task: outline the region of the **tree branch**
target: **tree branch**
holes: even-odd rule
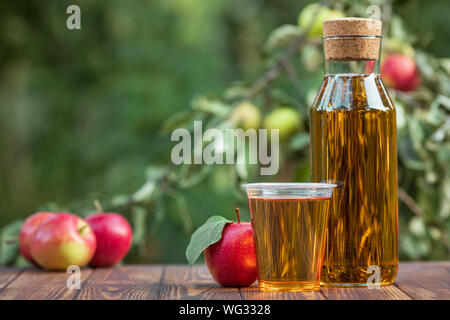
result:
[[[280,73],[286,65],[290,65],[290,58],[305,41],[310,29],[315,21],[318,14],[322,7],[327,6],[330,1],[323,1],[315,11],[311,20],[311,21],[302,33],[296,37],[294,41],[290,45],[281,58],[275,63],[273,67],[269,70],[253,84],[244,100],[248,100],[253,98],[259,94],[263,88],[265,88],[271,82],[278,77]],[[294,83],[295,86],[300,85]]]
[[[417,216],[421,217],[425,217],[425,214],[418,204],[415,201],[405,190],[399,187],[398,190],[398,197],[411,211],[413,213]]]

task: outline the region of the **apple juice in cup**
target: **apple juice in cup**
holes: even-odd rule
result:
[[[244,185],[248,196],[256,252],[259,288],[263,290],[285,291],[319,290],[320,282],[326,228],[328,219],[328,209],[334,185],[330,184],[310,183],[260,183]]]

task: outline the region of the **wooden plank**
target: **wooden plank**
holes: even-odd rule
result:
[[[450,300],[450,261],[443,262],[408,262],[400,263],[399,269],[399,273],[394,284],[408,295],[414,299],[422,300],[435,299],[441,299]]]
[[[0,291],[1,291],[11,283],[22,271],[21,269],[10,267],[0,267]]]
[[[127,266],[115,268],[94,269],[84,268],[81,273],[81,290],[67,288],[66,281],[70,275],[64,272],[49,272],[34,268],[21,269],[17,268],[0,268],[0,299],[179,299],[246,299],[250,300],[283,299],[377,299],[450,299],[450,262],[416,262],[400,263],[399,273],[394,285],[373,289],[353,287],[349,288],[323,288],[316,292],[274,292],[260,291],[256,285],[246,288],[223,288],[213,280],[205,265],[197,265],[191,268],[185,265],[179,265]]]
[[[374,288],[370,289],[366,287],[338,287],[334,288],[330,287],[322,287],[320,290],[327,300],[411,300],[411,298],[394,285],[389,285],[387,286],[382,286],[378,289]]]
[[[248,300],[324,300],[325,298],[320,291],[315,291],[293,292],[280,292],[262,291],[258,289],[257,284],[240,289],[241,293],[243,299]]]
[[[33,300],[56,299],[72,299],[77,295],[79,290],[75,289],[69,289],[67,286],[67,280],[71,275],[65,272],[50,272],[35,268],[30,268],[25,270],[5,288],[0,293],[0,300]],[[81,269],[81,286],[83,286],[84,281],[89,277],[93,270],[85,268],[87,269]]]
[[[183,265],[170,265],[165,268],[159,294],[159,299],[163,300],[170,299],[203,300],[203,299],[218,300],[240,300],[241,296],[238,288],[227,288],[221,287],[218,283],[214,281],[205,265],[197,265],[190,267]]]
[[[158,298],[158,290],[163,272],[163,266],[146,266],[130,265],[126,266],[113,268],[100,268],[94,269],[93,273],[82,288],[82,289],[76,297],[77,300],[154,300]]]

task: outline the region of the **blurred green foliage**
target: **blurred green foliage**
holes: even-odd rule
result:
[[[2,239],[11,235],[18,224],[11,224],[41,208],[70,211],[84,216],[94,211],[93,200],[99,198],[106,209],[123,213],[132,223],[134,230],[134,247],[126,262],[185,262],[184,253],[192,231],[214,213],[232,219],[234,206],[240,206],[244,219],[249,217],[246,199],[238,187],[242,181],[259,179],[253,166],[170,166],[170,131],[179,126],[190,128],[194,119],[203,119],[208,126],[227,126],[233,109],[248,94],[264,116],[277,107],[294,107],[302,116],[302,129],[283,145],[281,170],[276,180],[309,181],[308,128],[308,108],[321,82],[324,70],[320,39],[307,39],[291,57],[279,76],[253,95],[252,84],[284,55],[287,47],[303,32],[296,26],[298,13],[309,1],[230,0],[104,1],[55,1],[17,0],[0,3],[0,203],[0,227],[4,226]],[[449,131],[450,92],[449,23],[445,13],[450,11],[449,3],[435,0],[409,1],[348,1],[331,1],[330,7],[344,11],[347,16],[367,17],[367,7],[372,4],[381,5],[386,40],[399,42],[394,50],[404,50],[413,55],[423,76],[423,83],[415,93],[390,92],[399,111],[399,223],[401,259],[448,259],[450,226]],[[82,30],[71,31],[66,28],[66,7],[77,3],[82,9]],[[12,249],[1,250],[0,263],[14,263]]]

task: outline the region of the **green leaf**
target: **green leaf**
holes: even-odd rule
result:
[[[127,195],[119,194],[121,195],[116,195],[112,197],[111,202],[111,206],[115,208],[117,207],[121,207],[125,205],[130,201],[130,197]]]
[[[187,123],[192,122],[196,115],[196,112],[191,109],[187,109],[173,115],[163,122],[163,123],[161,127],[161,131],[164,133],[169,133],[178,128],[184,128]]]
[[[152,166],[154,165],[147,167],[146,171],[146,175],[147,179],[152,180],[159,180],[166,174],[167,170],[165,167],[157,166]]]
[[[148,180],[141,188],[134,193],[132,197],[133,201],[137,202],[141,202],[150,200],[153,194],[156,189],[156,182],[151,180]]]
[[[432,79],[435,73],[435,69],[433,65],[432,60],[429,55],[421,51],[418,51],[415,56],[415,60],[419,69],[421,73],[425,78]]]
[[[188,233],[192,231],[192,219],[190,214],[189,211],[187,202],[185,198],[181,193],[177,192],[174,196],[176,207],[177,205],[177,213],[183,226],[185,232]]]
[[[192,266],[198,258],[203,251],[209,246],[217,242],[221,239],[222,235],[222,231],[226,224],[233,222],[220,216],[212,216],[201,226],[192,234],[191,239],[186,251],[186,257],[190,266]]]
[[[402,20],[399,16],[395,15],[391,18],[391,34],[392,38],[394,38],[398,40],[402,40],[406,42],[408,42],[409,38],[409,36],[405,28],[404,24]]]
[[[223,93],[223,99],[227,100],[241,99],[247,97],[249,93],[249,88],[243,86],[235,85],[225,89],[225,91]]]
[[[301,150],[305,148],[305,147],[309,145],[310,139],[309,134],[302,132],[300,132],[293,137],[290,142],[290,147],[294,150]]]
[[[450,111],[450,98],[446,96],[440,95],[438,95],[436,99],[436,100],[439,104],[443,106],[449,111]]]
[[[18,238],[21,227],[24,221],[20,220],[6,226],[1,230],[0,235],[0,265],[7,265],[13,263],[19,254],[18,242],[13,242],[7,241],[16,238]]]
[[[414,216],[416,217],[412,217],[409,221],[409,227],[411,234],[415,235],[419,237],[424,237],[426,234],[426,225],[424,219],[421,217]]]
[[[323,57],[322,52],[320,52],[318,47],[310,44],[308,44],[303,47],[301,51],[301,59],[304,66],[306,70],[310,72],[314,71],[320,67],[322,66],[323,60],[322,55]]]
[[[272,51],[273,49],[285,47],[287,46],[302,33],[301,29],[295,25],[282,25],[273,31],[269,36],[265,46],[268,51]]]
[[[15,261],[14,264],[14,266],[23,268],[24,267],[30,267],[33,265],[21,255],[19,255]]]
[[[138,244],[145,240],[145,236],[146,231],[145,227],[146,225],[147,211],[144,207],[138,206],[136,206],[132,208],[132,210],[131,215],[133,227],[133,242],[134,244]]]
[[[421,259],[429,253],[431,249],[431,244],[429,238],[422,238],[409,234],[403,236],[400,240],[401,247],[408,257],[415,260]]]
[[[154,215],[150,232],[154,235],[158,229],[159,230],[160,227],[163,220],[166,215],[165,206],[162,196],[159,196],[156,201],[154,213]]]
[[[230,106],[217,99],[209,99],[201,96],[193,99],[192,106],[193,109],[196,110],[201,111],[215,115],[220,117],[224,117],[228,116],[231,110]]]
[[[209,165],[206,165],[204,166],[189,175],[188,177],[187,173],[184,178],[179,182],[179,186],[184,189],[189,188],[198,184],[204,180],[205,178],[209,176],[213,169],[213,166]]]

